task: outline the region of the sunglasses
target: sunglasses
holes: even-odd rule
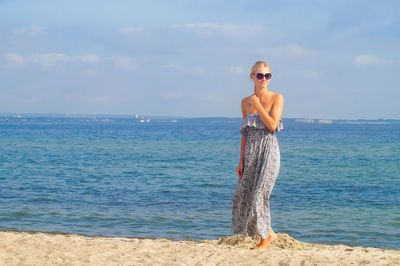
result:
[[[271,79],[272,75],[271,73],[261,74],[263,73],[258,73],[255,75],[258,80],[262,80],[265,76],[266,81],[267,80]]]

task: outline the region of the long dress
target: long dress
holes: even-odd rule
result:
[[[275,132],[279,131],[284,128],[281,120],[276,130],[272,132],[264,125],[258,113],[249,113],[242,121],[240,129],[240,133],[246,136],[246,140],[244,156],[244,165],[242,178],[238,178],[235,191],[232,200],[232,233],[241,234],[248,236],[259,236],[264,239],[268,237],[271,226],[270,209],[269,199],[280,169],[280,154],[279,147]]]

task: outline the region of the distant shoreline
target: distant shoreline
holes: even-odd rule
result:
[[[169,116],[153,115],[131,114],[130,115],[124,114],[73,114],[51,113],[0,113],[0,121],[5,121],[5,119],[10,119],[14,120],[30,118],[82,118],[99,119],[103,118],[126,119],[136,119],[169,120],[175,120],[182,119],[180,120],[193,119],[230,119],[234,120],[243,118],[239,117],[211,116],[198,116],[194,117],[190,116]],[[381,124],[400,123],[400,119],[385,118],[373,119],[366,119],[362,118],[358,119],[340,119],[318,118],[290,117],[283,117],[282,120],[287,120],[294,121],[299,123],[312,124],[330,124],[334,123],[347,124]]]

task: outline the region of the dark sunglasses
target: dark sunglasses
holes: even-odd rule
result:
[[[267,80],[271,79],[272,75],[271,73],[266,73],[265,75],[261,73],[257,73],[256,76],[257,79],[262,80],[265,76],[266,81]]]

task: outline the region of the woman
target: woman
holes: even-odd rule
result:
[[[257,235],[261,237],[260,243],[254,248],[257,250],[266,249],[269,242],[277,241],[277,235],[272,231],[271,224],[269,198],[279,172],[280,166],[280,154],[279,147],[275,132],[281,130],[283,126],[281,119],[284,102],[283,95],[268,90],[268,86],[271,76],[269,65],[265,62],[260,61],[255,63],[251,70],[250,77],[254,84],[254,93],[242,100],[241,106],[243,118],[240,130],[242,134],[239,165],[237,171],[238,179],[235,192],[232,201],[232,232],[243,234],[247,236],[253,236]]]

